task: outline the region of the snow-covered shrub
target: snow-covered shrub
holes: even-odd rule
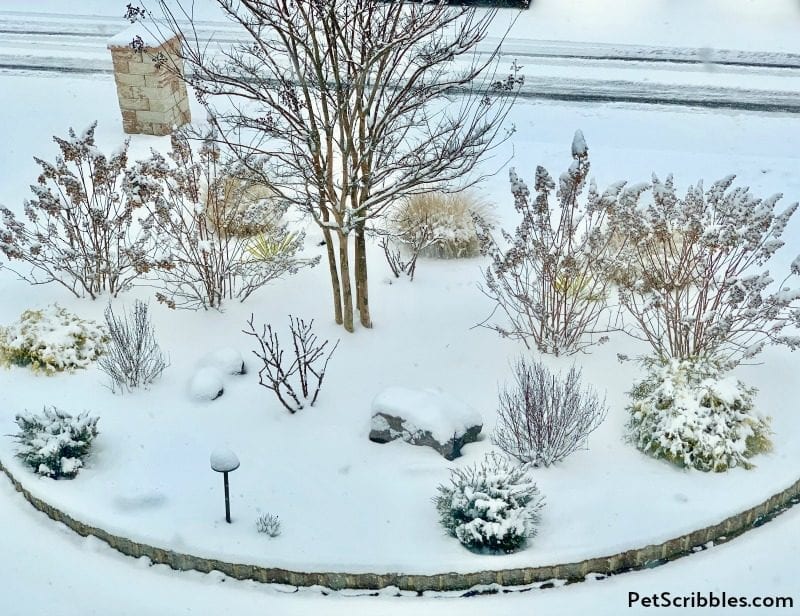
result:
[[[275,193],[255,178],[245,174],[220,177],[213,183],[210,190],[205,186],[201,198],[211,225],[215,232],[244,237],[251,237],[264,234],[270,236],[279,225],[283,210],[277,202]]]
[[[389,223],[391,234],[414,254],[439,258],[463,258],[476,256],[481,252],[476,226],[476,218],[485,226],[491,226],[495,218],[490,206],[472,193],[465,191],[454,193],[435,192],[413,195],[404,200],[389,216]]]
[[[592,388],[581,386],[581,372],[573,366],[565,376],[554,375],[540,362],[521,358],[513,365],[514,383],[500,391],[497,427],[492,438],[500,449],[524,463],[545,467],[560,461],[575,451],[586,447],[587,438],[602,422],[608,413],[604,402],[600,400]]]
[[[529,188],[512,168],[510,174],[514,208],[522,218],[513,235],[501,230],[503,245],[487,230],[480,233],[483,248],[491,259],[482,290],[496,305],[486,324],[498,313],[505,319],[487,325],[502,336],[523,341],[526,347],[557,355],[574,353],[606,340],[605,333],[615,328],[607,301],[611,284],[600,268],[619,252],[624,242],[615,241],[607,223],[609,210],[614,204],[621,185],[613,185],[600,196],[593,181],[589,185],[585,199],[581,199],[589,172],[588,148],[581,132],[576,131],[572,145],[573,164],[559,179],[554,204],[550,198],[557,184],[543,167],[537,167],[535,177],[535,198],[531,201]],[[601,324],[601,317],[609,316],[609,323]]]
[[[11,261],[20,261],[30,268],[27,272],[13,270],[23,279],[33,284],[57,282],[75,295],[96,298],[100,293],[107,292],[114,296],[128,288],[146,266],[147,246],[144,238],[136,230],[134,213],[140,205],[126,196],[127,142],[108,157],[96,149],[94,136],[96,124],[92,125],[79,136],[70,128],[68,139],[54,138],[61,152],[54,164],[35,158],[42,171],[35,185],[31,186],[35,198],[24,203],[26,222],[21,222],[8,208],[0,208],[0,250]]]
[[[206,366],[198,369],[193,375],[189,385],[190,392],[193,398],[200,400],[216,400],[224,394],[224,376],[221,370],[214,366]]]
[[[227,300],[244,300],[267,283],[317,261],[297,257],[304,240],[303,234],[292,234],[279,222],[284,212],[283,206],[274,199],[260,200],[244,189],[229,189],[233,177],[248,177],[239,164],[224,160],[212,138],[205,139],[199,149],[193,149],[188,134],[179,132],[172,135],[172,148],[167,158],[154,151],[149,159],[137,164],[131,172],[131,193],[148,211],[142,223],[149,238],[156,247],[156,256],[149,264],[158,288],[157,299],[172,308],[219,308]],[[251,225],[250,214],[257,220],[270,219],[269,229],[260,230],[262,241],[277,249],[253,256],[253,239],[229,232],[240,224]],[[241,203],[231,203],[239,198]]]
[[[265,513],[258,516],[256,520],[256,528],[259,533],[263,533],[273,538],[281,534],[281,524],[278,516],[269,513]]]
[[[209,353],[203,357],[200,363],[204,366],[213,366],[226,375],[243,375],[247,373],[247,367],[241,353],[238,349],[227,346],[218,348]]]
[[[434,499],[442,526],[470,550],[509,553],[517,550],[524,546],[527,540],[535,535],[535,529],[544,501],[530,475],[528,466],[518,466],[505,457],[490,452],[479,464],[462,468],[451,469],[450,485],[440,485]]]
[[[723,376],[724,370],[720,363],[706,358],[680,359],[650,359],[645,361],[647,376],[635,385],[630,394],[633,403],[629,406],[628,438],[640,451],[657,458],[662,458],[681,466],[692,467],[702,471],[724,471],[737,466],[752,468],[749,458],[771,448],[769,437],[769,420],[756,412],[752,403],[757,389],[747,387],[733,376]]]
[[[63,478],[74,478],[83,464],[83,460],[89,453],[92,441],[98,434],[97,423],[99,418],[90,416],[86,413],[73,416],[55,407],[44,407],[41,414],[27,412],[16,415],[16,422],[21,430],[13,437],[19,444],[17,456],[40,475],[56,479]]]
[[[109,339],[108,334],[104,327],[92,321],[84,320],[54,303],[41,310],[25,310],[16,323],[6,327],[0,327],[0,363],[7,365],[29,366],[35,371],[43,370],[46,374],[86,367],[101,356]]]
[[[328,350],[329,340],[320,340],[313,330],[313,320],[306,322],[298,317],[289,316],[292,345],[291,354],[288,361],[284,359],[284,350],[281,346],[278,334],[270,324],[263,325],[260,334],[255,328],[252,314],[243,333],[256,339],[259,348],[252,353],[263,363],[259,373],[259,384],[273,392],[283,406],[291,413],[295,413],[306,405],[311,406],[315,404],[323,383],[329,361],[339,343],[339,339]]]
[[[789,286],[789,279],[800,274],[800,256],[792,264],[789,274],[777,285],[765,267],[772,256],[785,243],[780,239],[799,204],[793,203],[781,212],[775,212],[780,194],[763,199],[752,196],[748,187],[733,187],[734,176],[725,177],[704,191],[702,182],[689,188],[683,197],[678,197],[671,175],[663,182],[653,175],[652,183],[627,186],[620,194],[609,221],[616,230],[624,230],[628,238],[614,267],[607,267],[619,289],[619,300],[633,319],[625,328],[631,335],[650,344],[656,355],[680,359],[711,355],[730,368],[757,355],[767,343],[786,344],[792,349],[800,348],[800,337],[782,335],[786,325],[800,324],[800,288]]]
[[[111,379],[112,391],[132,389],[150,384],[160,377],[167,364],[155,337],[155,333],[149,318],[148,304],[136,299],[131,321],[126,312],[120,317],[115,315],[110,304],[105,311],[105,317],[110,337],[104,356],[99,359],[98,365]]]

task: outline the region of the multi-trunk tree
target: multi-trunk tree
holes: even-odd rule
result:
[[[521,77],[515,72],[502,80],[495,76],[499,46],[486,40],[496,11],[450,6],[445,2],[386,2],[378,0],[342,0],[337,2],[282,0],[216,0],[220,8],[239,28],[243,40],[226,47],[199,39],[188,7],[159,1],[165,20],[148,25],[163,36],[180,35],[185,76],[225,144],[282,199],[312,217],[325,239],[336,321],[352,332],[356,313],[363,327],[371,327],[366,256],[367,234],[370,223],[401,198],[440,189],[459,190],[482,179],[476,165],[508,135],[502,127]],[[181,69],[168,58],[160,59],[169,71]]]

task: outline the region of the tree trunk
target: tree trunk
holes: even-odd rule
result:
[[[339,243],[339,259],[340,271],[343,325],[346,331],[353,333],[354,329],[354,315],[352,291],[348,249],[349,247],[349,236],[339,231],[337,235]]]
[[[355,234],[355,269],[356,297],[357,307],[359,311],[361,325],[366,328],[372,328],[372,324],[369,307],[367,266],[366,255],[366,246],[364,224],[360,223],[356,229]]]
[[[326,248],[332,287],[335,321],[339,325],[343,324],[342,298],[340,282],[335,249],[333,245],[333,236],[328,228],[322,227]]]

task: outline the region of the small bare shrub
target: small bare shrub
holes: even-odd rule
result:
[[[59,283],[76,296],[88,296],[93,299],[105,291],[113,296],[129,287],[145,267],[148,250],[145,238],[138,234],[134,222],[134,213],[140,205],[127,196],[127,143],[108,157],[97,150],[94,137],[96,122],[78,136],[71,128],[67,139],[53,137],[61,152],[54,164],[35,158],[42,171],[35,185],[31,186],[35,199],[25,202],[24,211],[28,222],[21,222],[8,208],[0,208],[3,220],[0,226],[0,250],[11,261],[21,261],[31,268],[27,273],[8,268],[30,284]]]
[[[328,350],[329,340],[320,341],[312,330],[313,320],[307,322],[297,317],[289,316],[293,359],[287,362],[277,334],[270,324],[263,325],[260,334],[254,326],[254,318],[253,314],[247,323],[249,329],[242,332],[257,339],[259,350],[252,351],[263,364],[259,372],[259,383],[274,393],[282,405],[291,413],[295,413],[306,405],[313,406],[316,401],[323,383],[328,363],[338,345],[339,340]]]
[[[580,381],[581,372],[573,366],[564,378],[553,374],[541,363],[520,358],[513,366],[514,384],[501,390],[499,399],[498,420],[493,439],[501,450],[523,462],[545,467],[560,461],[575,451],[586,447],[588,436],[600,425],[607,415],[607,408],[591,388],[582,389]]]
[[[272,538],[279,536],[281,532],[281,523],[278,516],[269,513],[265,513],[258,516],[256,520],[256,528],[259,533],[263,533]]]
[[[556,355],[572,354],[607,340],[606,333],[616,327],[612,322],[614,315],[607,302],[611,283],[598,266],[609,262],[624,244],[608,230],[607,220],[609,209],[614,204],[621,185],[612,186],[601,196],[591,181],[584,203],[581,198],[589,172],[588,149],[581,132],[577,130],[572,145],[573,164],[559,179],[555,205],[550,198],[556,184],[544,167],[537,167],[535,181],[536,198],[532,200],[527,186],[512,168],[510,176],[514,205],[521,218],[514,235],[501,231],[506,247],[501,246],[489,232],[481,232],[482,245],[492,262],[486,273],[482,291],[495,303],[495,309],[482,325],[490,321],[499,310],[506,320],[486,325],[502,336],[520,340],[529,348],[533,346],[539,351]],[[600,322],[605,313],[610,321],[603,327]]]
[[[155,332],[150,321],[147,304],[136,299],[131,320],[125,312],[121,318],[115,315],[110,304],[105,311],[105,317],[110,337],[110,342],[103,357],[99,360],[98,365],[111,379],[112,392],[129,390],[148,385],[160,377],[167,364],[156,340]]]

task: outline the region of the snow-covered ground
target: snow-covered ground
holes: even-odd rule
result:
[[[236,581],[217,574],[177,573],[164,566],[149,567],[146,561],[123,557],[95,539],[84,539],[32,509],[5,481],[0,481],[0,517],[4,530],[0,535],[0,610],[4,616],[163,616],[233,614],[240,616],[317,616],[407,616],[418,615],[459,616],[540,614],[546,616],[589,614],[596,616],[643,615],[665,611],[638,606],[628,607],[629,592],[645,596],[669,592],[676,597],[698,592],[753,597],[794,597],[794,609],[738,608],[729,612],[705,608],[669,610],[688,615],[731,613],[746,615],[796,614],[800,603],[797,581],[797,554],[800,550],[800,509],[796,508],[734,541],[651,570],[631,573],[599,581],[546,590],[468,598],[370,596],[364,592],[321,595],[319,590],[278,587]]]
[[[487,437],[493,425],[497,386],[509,377],[508,363],[521,348],[473,326],[492,309],[475,287],[483,261],[421,262],[415,282],[388,284],[388,270],[374,249],[370,269],[375,330],[342,337],[317,406],[290,417],[250,375],[226,378],[226,394],[216,402],[192,401],[188,383],[203,353],[222,345],[235,345],[248,357],[249,340],[239,332],[252,310],[258,321],[284,325],[287,312],[314,319],[323,337],[344,335],[331,323],[326,275],[321,267],[273,285],[223,313],[175,313],[153,304],[155,327],[172,364],[152,390],[119,397],[106,390],[98,369],[45,379],[19,369],[0,372],[0,435],[14,432],[13,413],[47,404],[101,415],[95,452],[74,482],[37,480],[13,459],[13,442],[0,438],[0,456],[33,491],[87,522],[161,546],[227,559],[304,569],[439,571],[508,567],[579,559],[666,539],[753,505],[795,480],[800,456],[800,416],[785,402],[795,398],[798,357],[775,349],[763,355],[764,365],[738,369],[739,378],[761,389],[757,404],[774,418],[775,452],[755,459],[758,469],[719,476],[679,471],[640,455],[620,440],[626,397],[636,371],[615,361],[616,352],[637,348],[621,337],[580,361],[585,380],[609,396],[610,417],[590,441],[590,449],[536,475],[547,502],[539,535],[527,551],[504,557],[475,556],[441,533],[430,499],[451,465],[433,451],[400,443],[381,445],[368,442],[370,399],[386,386],[439,387],[464,398],[483,413]],[[742,594],[791,594],[799,517],[796,511],[732,543],[654,571],[548,592],[464,601],[385,599],[377,609],[368,599],[324,598],[305,592],[283,597],[278,590],[207,576],[151,570],[52,525],[5,486],[0,487],[0,517],[9,531],[0,534],[0,614],[175,613],[171,605],[208,612],[209,605],[245,614],[269,605],[283,613],[449,611],[517,613],[521,611],[615,613],[625,611],[627,592],[733,591]],[[601,187],[617,179],[646,180],[651,172],[675,173],[679,185],[735,173],[759,195],[786,192],[786,204],[800,197],[798,116],[636,106],[537,103],[525,101],[513,111],[517,135],[491,164],[502,168],[507,158],[528,181],[539,162],[557,174],[567,166],[571,133],[581,127],[589,143],[595,176]],[[732,0],[635,3],[537,0],[517,36],[608,45],[657,46],[799,53],[797,2]],[[112,80],[107,76],[77,78],[0,74],[0,202],[18,212],[38,171],[31,156],[53,157],[51,137],[99,119],[98,144],[109,151],[123,139]],[[23,309],[58,301],[81,316],[101,320],[104,303],[72,299],[53,287],[31,287],[0,271],[0,323],[12,323]],[[234,525],[224,524],[220,478],[209,469],[208,455],[219,446],[234,449],[243,465],[231,476]],[[24,11],[116,15],[106,0],[73,2],[2,0],[0,12]],[[507,228],[514,224],[505,169],[481,186]],[[773,269],[785,269],[800,249],[800,220],[793,221]],[[284,534],[272,541],[255,532],[255,517],[266,510],[282,517]],[[133,137],[131,158],[144,157],[149,147],[165,148],[165,138]],[[770,89],[797,90],[796,80],[778,71],[761,76]],[[492,447],[488,438],[467,447],[457,464],[471,463]],[[740,88],[753,86],[746,71],[730,71],[724,79]],[[119,299],[119,306],[149,294],[140,289]],[[158,596],[159,606],[143,606],[141,595]],[[718,75],[694,71],[698,86]],[[356,381],[349,367],[366,364],[366,372]],[[36,595],[36,603],[23,604],[20,589]],[[74,610],[61,598],[72,591]]]
[[[371,251],[373,330],[345,335],[333,359],[317,406],[290,416],[265,389],[258,386],[249,338],[240,332],[249,316],[283,328],[287,313],[315,319],[319,334],[332,339],[343,335],[330,319],[325,270],[321,266],[267,287],[243,304],[230,304],[224,313],[172,311],[154,304],[153,315],[160,342],[172,363],[152,390],[121,396],[110,393],[98,368],[46,378],[18,368],[2,374],[14,384],[4,389],[0,433],[12,433],[15,410],[54,403],[69,411],[88,411],[101,417],[95,453],[74,482],[37,481],[13,459],[13,441],[0,439],[0,453],[30,489],[86,522],[157,546],[223,559],[306,570],[397,571],[434,572],[522,566],[572,561],[662,541],[728,517],[789,486],[796,478],[796,460],[800,458],[800,417],[782,403],[793,391],[797,357],[775,349],[764,355],[767,365],[740,369],[740,377],[761,389],[758,405],[774,418],[775,451],[756,460],[757,469],[719,475],[684,472],[645,457],[621,441],[627,392],[637,374],[634,366],[617,364],[616,353],[641,350],[621,336],[579,360],[586,381],[607,396],[611,414],[585,451],[535,475],[548,502],[539,535],[530,549],[503,557],[470,554],[440,530],[430,499],[439,483],[446,481],[450,465],[432,450],[400,444],[378,445],[367,440],[371,399],[387,386],[439,387],[470,402],[484,417],[485,439],[467,447],[458,464],[472,463],[490,448],[498,385],[509,379],[509,363],[522,349],[485,329],[473,329],[492,309],[476,287],[483,260],[421,261],[415,281],[391,284],[379,249]],[[796,144],[800,129],[794,117],[606,107],[522,103],[511,113],[518,132],[498,158],[514,155],[513,165],[527,179],[538,162],[558,173],[567,165],[571,131],[580,126],[588,140],[599,185],[619,179],[646,180],[651,171],[675,173],[680,184],[736,173],[760,195],[784,190],[789,198],[799,195]],[[53,152],[48,135],[100,120],[99,147],[113,148],[121,139],[112,85],[101,79],[35,79],[6,75],[2,91],[15,94],[2,102],[11,115],[35,109],[42,122],[8,127],[15,152],[3,169],[4,200],[17,212],[35,173],[30,157]],[[227,378],[225,395],[218,401],[199,404],[190,394],[188,385],[202,355],[224,344],[235,346],[251,359],[251,375]],[[3,271],[0,276],[6,300],[0,308],[0,323],[12,322],[24,309],[57,301],[84,318],[102,319],[104,303],[75,300],[54,287],[31,287]],[[208,454],[217,447],[230,447],[243,463],[231,477],[234,525],[224,524],[220,481],[208,467]],[[507,227],[514,221],[504,172],[481,186]],[[282,517],[284,533],[269,541],[255,531],[255,517],[267,511]],[[800,247],[797,219],[787,232],[790,242],[776,260],[785,267]],[[152,145],[164,147],[166,139],[133,137],[133,158]],[[146,288],[120,297],[119,304],[150,296]],[[60,88],[59,97],[39,97],[43,85]],[[360,379],[351,377],[353,365],[360,365]]]

